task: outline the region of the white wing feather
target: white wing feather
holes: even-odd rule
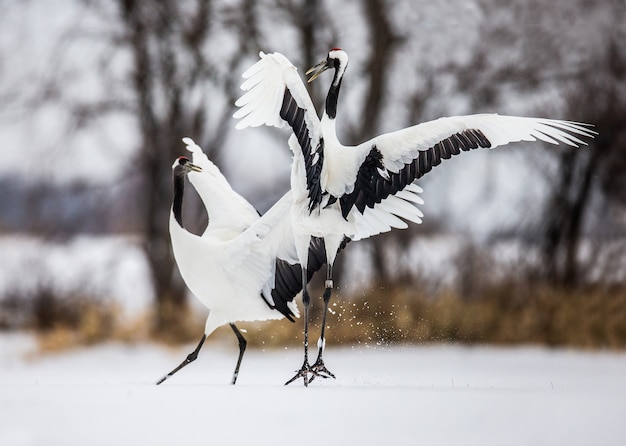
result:
[[[195,252],[194,261],[187,265],[186,256],[180,256],[180,264],[186,271],[199,269],[210,259],[220,259],[217,267],[222,269],[224,277],[230,277],[234,288],[245,290],[259,289],[269,303],[273,304],[271,292],[275,285],[275,259],[279,258],[292,264],[297,263],[297,258],[290,216],[292,200],[291,192],[287,193],[262,217],[247,200],[235,192],[215,164],[211,162],[199,146],[190,138],[182,138],[191,154],[193,163],[201,167],[203,172],[189,172],[188,177],[205,205],[209,216],[209,225],[201,238],[182,230],[178,230],[178,226],[171,222],[174,249],[178,251]],[[297,307],[293,306],[292,310],[297,316]],[[237,271],[237,277],[231,277],[233,271]],[[197,272],[193,275],[202,276],[202,272]],[[194,283],[192,278],[188,284]],[[179,248],[184,244],[186,248]]]
[[[262,292],[265,298],[269,303],[274,304],[271,293],[275,285],[275,259],[279,258],[293,264],[297,262],[297,258],[290,215],[292,200],[291,193],[288,192],[260,218],[229,245],[230,259],[230,264],[256,280],[264,280]]]
[[[232,188],[217,166],[211,162],[199,146],[190,138],[183,138],[183,142],[187,144],[187,148],[192,154],[192,162],[202,168],[202,172],[189,172],[188,177],[206,207],[210,222],[205,233],[223,232],[223,239],[232,238],[238,235],[258,220],[259,214],[249,202],[235,191]]]
[[[420,151],[427,150],[439,142],[451,136],[469,129],[480,130],[490,142],[492,148],[515,142],[540,140],[554,144],[562,143],[575,147],[587,144],[576,136],[592,137],[595,133],[587,125],[573,122],[538,118],[506,116],[495,114],[480,114],[463,116],[447,117],[423,123],[394,132],[380,135],[358,146],[355,155],[364,158],[374,145],[380,150],[384,158],[384,166],[392,172],[398,172],[404,165],[417,157]]]
[[[408,227],[405,220],[418,224],[422,223],[423,214],[416,204],[423,204],[423,199],[417,194],[421,193],[421,188],[414,184],[410,184],[397,194],[389,196],[373,208],[366,207],[362,215],[356,208],[352,209],[348,217],[348,221],[352,229],[352,233],[348,234],[352,240],[357,241],[390,231],[394,228],[401,229]]]
[[[592,137],[595,133],[588,125],[575,122],[536,118],[505,116],[494,114],[473,115],[442,118],[378,136],[355,147],[343,147],[334,139],[334,120],[325,135],[324,164],[320,180],[323,191],[337,197],[353,191],[358,170],[374,146],[382,153],[384,168],[393,174],[398,172],[418,157],[420,152],[430,149],[438,143],[468,129],[478,130],[490,141],[490,149],[513,142],[539,140],[554,144],[562,143],[575,147],[587,144],[577,136]],[[295,67],[281,53],[265,54],[260,52],[260,60],[244,73],[245,80],[241,88],[247,92],[235,103],[240,108],[233,116],[241,120],[235,128],[241,129],[250,126],[268,125],[282,128],[286,122],[279,117],[286,88],[299,107],[305,110],[305,122],[311,141],[311,150],[315,149],[324,132],[309,95]],[[373,208],[366,207],[363,215],[353,208],[348,217],[354,233],[348,235],[357,240],[396,228],[406,227],[406,220],[419,223],[424,214],[414,205],[424,203],[418,195],[422,190],[414,184],[410,184],[393,196],[387,197]],[[299,176],[302,184],[307,166],[295,161],[291,179],[294,188],[293,176]],[[296,154],[300,146],[293,135],[288,143]],[[294,190],[294,198],[306,194],[306,184]]]
[[[297,71],[296,67],[283,55],[277,52],[270,54],[260,53],[260,60],[256,63],[242,75],[245,80],[241,86],[242,90],[247,91],[234,103],[239,109],[234,113],[233,118],[240,119],[235,128],[240,129],[265,125],[277,127],[282,127],[287,123],[279,116],[286,88],[299,107],[305,111],[305,121],[313,142],[311,148],[315,148],[321,134],[320,122],[309,94]]]

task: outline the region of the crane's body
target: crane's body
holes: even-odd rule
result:
[[[233,237],[233,232],[217,229],[213,231],[205,231],[201,237],[187,231],[179,225],[172,214],[170,218],[170,231],[173,251],[177,265],[183,279],[190,290],[210,311],[204,332],[207,336],[216,328],[228,322],[280,319],[286,316],[274,309],[261,296],[264,290],[274,285],[272,268],[277,254],[266,248],[270,245],[250,228]],[[286,221],[290,208],[290,198],[287,194],[277,205],[277,219],[267,219],[280,231],[280,221]]]
[[[396,228],[407,228],[406,220],[420,224],[423,215],[415,205],[422,203],[418,195],[421,190],[414,182],[442,161],[462,152],[480,148],[493,148],[513,142],[542,140],[554,144],[563,143],[575,147],[586,144],[578,137],[592,137],[595,133],[585,124],[557,120],[484,114],[441,118],[375,137],[356,146],[345,146],[338,140],[335,124],[339,92],[348,62],[348,55],[340,49],[332,49],[321,63],[306,72],[312,74],[309,83],[328,69],[335,70],[320,120],[305,87],[294,66],[280,53],[260,54],[261,59],[243,74],[245,80],[241,88],[247,92],[235,103],[240,108],[233,117],[241,119],[236,128],[265,125],[280,127],[288,124],[293,132],[288,144],[294,153],[291,182],[294,207],[291,212],[294,238],[299,261],[306,268],[307,236],[321,237],[325,242],[328,265],[324,302],[327,309],[332,287],[332,265],[341,236],[351,240],[357,240]],[[303,281],[305,310],[305,362],[295,378],[302,377],[307,385],[308,374],[330,376],[322,361],[325,322],[323,322],[318,358],[313,366],[308,366],[306,334],[307,296],[306,285]]]
[[[191,139],[185,138],[187,149],[193,153],[193,163],[184,157],[179,157],[173,164],[174,197],[170,220],[170,233],[173,252],[180,274],[190,290],[209,310],[204,333],[196,349],[175,369],[156,383],[160,384],[186,365],[195,360],[206,338],[217,328],[228,323],[238,338],[240,353],[231,384],[236,382],[246,342],[234,322],[245,321],[257,321],[286,318],[291,319],[299,314],[293,299],[301,288],[299,272],[289,215],[292,207],[291,192],[286,193],[263,217],[242,197],[233,190],[218,169]],[[209,216],[209,223],[202,235],[196,235],[186,230],[183,225],[182,210],[185,176],[189,178],[203,201]],[[322,266],[316,256],[314,269]],[[315,244],[312,249],[320,250]]]

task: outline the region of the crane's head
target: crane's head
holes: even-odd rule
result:
[[[172,166],[173,171],[175,176],[183,176],[187,174],[192,171],[197,172],[202,172],[202,168],[192,163],[188,158],[184,156],[179,156],[175,161]]]
[[[336,77],[340,79],[348,63],[348,57],[347,53],[339,48],[332,48],[329,52],[326,58],[318,64],[306,71],[306,75],[312,74],[311,75],[307,82],[311,82],[321,75],[325,71],[329,69],[334,68],[337,74]]]

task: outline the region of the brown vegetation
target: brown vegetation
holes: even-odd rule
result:
[[[385,345],[396,344],[447,343],[512,345],[530,344],[557,347],[595,349],[626,349],[626,290],[623,286],[568,289],[549,285],[531,286],[526,282],[508,280],[495,284],[485,285],[470,297],[449,288],[433,294],[426,291],[429,287],[418,284],[373,287],[360,295],[348,297],[339,292],[331,304],[332,313],[328,317],[327,345]],[[203,315],[189,311],[184,324],[166,332],[154,330],[152,315],[147,314],[133,320],[121,317],[120,310],[115,305],[83,297],[61,298],[48,290],[40,294],[30,317],[23,315],[13,320],[21,320],[21,328],[37,333],[42,351],[51,352],[108,341],[129,342],[155,340],[169,344],[197,342],[204,327]],[[244,330],[250,348],[298,347],[302,342],[302,322],[300,318],[294,324],[286,320],[237,324]],[[313,298],[313,343],[314,347],[321,319],[322,299]],[[221,327],[208,341],[236,345],[230,329]],[[10,300],[4,300],[2,314],[9,315]],[[2,319],[3,328],[8,328],[6,318]],[[13,306],[13,316],[19,314]]]
[[[506,345],[537,344],[560,347],[620,349],[626,347],[626,291],[623,287],[574,290],[545,286],[530,290],[524,284],[509,282],[486,287],[479,296],[469,299],[454,291],[444,291],[435,296],[423,294],[419,286],[375,288],[360,296],[345,300],[339,297],[333,306],[334,314],[329,314],[328,344],[354,345],[359,344],[395,344],[443,342],[474,344],[480,343]],[[259,325],[258,331],[249,330],[251,345],[276,346],[301,342],[302,325],[298,323],[276,322]],[[322,300],[314,300],[319,312]]]

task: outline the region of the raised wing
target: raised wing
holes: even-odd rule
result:
[[[241,233],[257,221],[259,214],[249,202],[235,191],[232,188],[217,166],[211,162],[201,148],[190,138],[185,137],[182,141],[187,145],[186,147],[192,154],[192,162],[201,167],[203,172],[190,172],[188,178],[198,193],[207,211],[210,223],[205,233],[224,232],[226,237],[234,237]]]
[[[260,52],[261,59],[243,74],[245,80],[241,87],[246,93],[236,101],[235,105],[241,108],[232,116],[241,120],[235,127],[239,129],[264,125],[283,127],[286,122],[290,126],[297,141],[306,166],[306,180],[310,211],[322,202],[322,191],[320,185],[320,178],[324,160],[324,141],[322,137],[321,124],[309,95],[296,69],[285,56],[279,53],[266,54]],[[290,144],[293,150],[295,145]]]
[[[484,114],[443,118],[379,136],[356,147],[354,154],[361,162],[351,191],[338,198],[345,219],[354,208],[362,215],[367,208],[373,208],[391,196],[403,197],[400,193],[409,185],[427,173],[444,159],[448,159],[463,152],[479,148],[493,148],[513,142],[539,140],[555,144],[563,143],[575,147],[587,144],[577,137],[593,137],[596,133],[586,124],[547,119],[505,116],[494,114]]]

